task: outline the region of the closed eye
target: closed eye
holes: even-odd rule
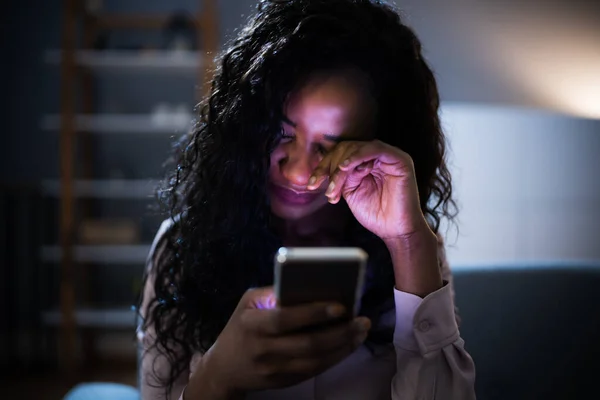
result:
[[[289,142],[295,139],[295,135],[294,134],[290,134],[283,131],[282,131],[280,135],[280,141],[285,142]]]

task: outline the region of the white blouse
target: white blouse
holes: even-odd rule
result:
[[[444,286],[423,298],[394,289],[395,309],[382,317],[380,324],[394,327],[393,344],[360,346],[353,354],[323,373],[299,384],[281,389],[252,392],[247,395],[248,400],[288,399],[293,400],[372,400],[434,400],[468,400],[475,399],[474,385],[475,371],[473,360],[466,351],[458,329],[450,269],[446,260],[441,239],[439,257]],[[141,376],[141,400],[153,400],[164,399],[164,389],[157,386],[152,377],[153,370],[162,374],[168,371],[169,366],[165,359],[159,355],[155,363],[156,352],[151,351],[143,358]],[[180,377],[174,386],[171,399],[194,400],[186,398],[184,391],[188,379],[201,355],[197,354],[191,360],[189,370]],[[143,316],[154,293],[152,279],[147,280],[141,312]],[[152,260],[158,240],[171,225],[165,221],[158,233],[149,258],[148,268],[152,268]],[[153,333],[146,330],[138,335],[145,350],[152,344]]]

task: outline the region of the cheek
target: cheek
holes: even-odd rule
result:
[[[281,144],[278,144],[272,152],[270,156],[271,162],[279,160],[284,156],[284,151],[283,147],[285,147]]]

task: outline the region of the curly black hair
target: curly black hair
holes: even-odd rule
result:
[[[271,214],[267,190],[269,155],[280,140],[283,109],[287,96],[314,72],[349,67],[357,68],[369,78],[372,93],[377,102],[377,139],[402,149],[413,158],[422,211],[436,234],[442,218],[452,220],[456,213],[450,174],[445,162],[446,146],[438,115],[439,97],[434,75],[422,55],[421,44],[411,29],[402,22],[398,11],[380,0],[262,0],[255,14],[220,55],[209,95],[198,106],[199,113],[196,128],[182,139],[173,158],[174,166],[161,192],[161,198],[175,224],[164,238],[164,250],[153,261],[155,298],[151,300],[143,329],[151,325],[156,332],[155,346],[169,361],[172,370],[163,383],[168,394],[177,377],[186,369],[194,352],[206,353],[223,329],[244,292],[249,288],[272,284],[272,256],[282,243],[271,228]],[[393,306],[394,277],[389,254],[381,241],[354,221],[348,233],[348,244],[363,247],[369,254],[371,262],[367,288],[362,299],[361,313],[374,319]],[[374,331],[367,340],[391,342],[391,332]]]

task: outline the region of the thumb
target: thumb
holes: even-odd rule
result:
[[[259,309],[270,309],[275,308],[276,304],[276,300],[274,292],[273,286],[267,286],[269,287],[252,288],[247,291],[243,297],[243,302],[242,307],[246,308]]]

